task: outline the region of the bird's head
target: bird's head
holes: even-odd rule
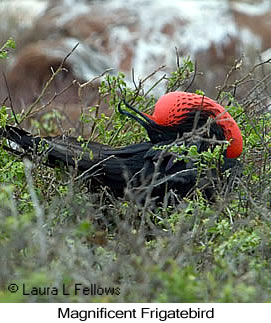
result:
[[[168,93],[160,97],[155,105],[153,114],[149,115],[140,111],[124,102],[127,107],[138,114],[140,117],[121,109],[120,103],[119,106],[119,111],[123,114],[128,116],[139,122],[147,131],[150,139],[155,144],[164,141],[174,140],[179,137],[185,132],[193,131],[195,116],[199,113],[200,115],[197,119],[197,128],[203,126],[209,117],[214,119],[209,132],[218,135],[216,139],[225,139],[230,142],[226,152],[226,158],[237,158],[242,153],[243,145],[241,132],[237,124],[225,108],[209,98],[204,96],[192,93],[175,91]],[[219,133],[221,128],[223,133]]]

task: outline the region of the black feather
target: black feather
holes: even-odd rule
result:
[[[142,192],[142,197],[149,190],[152,196],[156,196],[162,200],[166,191],[171,190],[175,191],[181,198],[190,193],[198,182],[197,173],[197,168],[192,161],[176,160],[176,154],[171,152],[166,152],[160,147],[173,141],[165,140],[156,145],[151,142],[144,142],[117,149],[95,142],[88,142],[87,147],[83,149],[81,145],[75,138],[62,136],[41,138],[35,137],[23,130],[13,127],[8,126],[0,131],[0,136],[19,145],[25,152],[33,154],[43,154],[46,158],[46,164],[52,167],[57,167],[61,164],[74,167],[77,163],[78,170],[86,181],[91,179],[91,185],[95,188],[100,185],[109,187],[116,196],[122,196],[128,185],[135,193]],[[223,173],[226,169],[240,168],[240,164],[237,160],[224,158],[224,163],[218,173]],[[195,142],[189,143],[197,146],[199,152],[206,150],[210,144],[202,140]],[[218,134],[218,139],[224,139],[223,131],[221,132],[218,125],[210,129],[210,135]],[[215,192],[215,188],[211,185],[205,185],[205,195],[210,199]],[[192,130],[191,121],[193,116],[191,115],[190,125],[184,124],[184,128],[187,132]],[[220,175],[211,173],[211,178],[216,178]],[[90,157],[90,150],[92,153],[93,158]],[[199,118],[200,126],[202,122]],[[210,179],[210,184],[214,182]]]

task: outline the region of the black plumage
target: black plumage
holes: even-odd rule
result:
[[[127,188],[142,201],[147,193],[161,200],[168,191],[172,190],[182,198],[193,191],[196,187],[200,187],[207,198],[211,199],[216,190],[215,184],[227,169],[236,170],[240,169],[240,163],[235,159],[223,158],[224,162],[216,169],[204,171],[199,179],[196,165],[193,160],[185,160],[173,152],[167,151],[166,146],[173,145],[176,138],[179,144],[183,143],[187,146],[196,145],[199,153],[213,146],[211,139],[225,140],[222,128],[213,121],[209,127],[204,127],[209,116],[206,112],[198,114],[190,112],[179,124],[177,135],[159,128],[160,138],[157,142],[144,142],[120,148],[115,148],[95,142],[88,142],[84,146],[74,138],[65,136],[40,138],[33,136],[22,129],[8,126],[0,131],[0,136],[6,138],[10,141],[15,143],[27,153],[42,154],[45,158],[45,163],[53,168],[62,165],[76,167],[82,178],[91,182],[91,187],[95,189],[99,186],[106,186],[117,196],[123,196]],[[183,134],[197,129],[204,129],[193,140],[193,135],[180,138]]]

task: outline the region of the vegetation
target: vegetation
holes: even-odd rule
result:
[[[271,290],[271,159],[270,114],[267,110],[269,104],[264,95],[269,83],[270,74],[258,75],[269,62],[263,62],[233,82],[228,83],[228,74],[224,85],[220,87],[218,100],[226,106],[239,124],[244,137],[244,152],[240,159],[243,164],[243,175],[233,193],[225,195],[218,191],[216,201],[210,204],[204,199],[199,190],[191,197],[172,204],[167,201],[154,209],[152,204],[138,205],[130,198],[116,199],[104,188],[95,193],[89,191],[85,183],[76,181],[73,171],[54,170],[44,166],[38,158],[29,161],[10,154],[3,147],[4,139],[0,151],[0,302],[205,302],[270,302]],[[109,118],[103,115],[98,120],[88,115],[82,115],[82,124],[93,124],[90,139],[116,146],[139,142],[147,138],[144,129],[116,112]],[[144,79],[132,89],[126,84],[124,75],[116,76],[103,75],[100,90],[101,95],[114,112],[122,95],[129,102],[144,111],[150,111],[156,99],[151,94],[152,89],[145,89]],[[196,74],[193,63],[188,59],[180,65],[178,60],[177,69],[170,78],[162,77],[160,81],[166,84],[167,91],[188,88]],[[0,112],[0,127],[26,117],[12,114],[9,107],[2,106]],[[210,165],[210,161],[218,158],[218,151],[206,153],[198,167]],[[19,286],[18,292],[13,293],[8,290],[11,283]],[[6,57],[8,44],[1,48],[1,57]],[[238,91],[242,91],[244,99],[238,102],[236,98]],[[38,293],[36,287],[51,287]],[[231,73],[241,66],[237,62]],[[99,109],[93,106],[90,111]],[[195,154],[192,146],[190,153]],[[246,86],[253,83],[251,89]]]

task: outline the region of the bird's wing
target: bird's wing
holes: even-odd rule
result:
[[[83,177],[88,179],[93,178],[103,185],[109,186],[114,190],[123,191],[126,186],[127,182],[135,173],[139,172],[144,166],[144,156],[153,144],[148,142],[115,149],[109,146],[94,142],[86,142],[80,143],[75,138],[62,136],[42,138],[38,136],[34,136],[20,128],[8,126],[0,130],[0,137],[8,139],[9,148],[14,152],[33,153],[41,157],[43,162],[52,167],[56,167],[62,165],[76,167],[80,173],[84,175]]]

